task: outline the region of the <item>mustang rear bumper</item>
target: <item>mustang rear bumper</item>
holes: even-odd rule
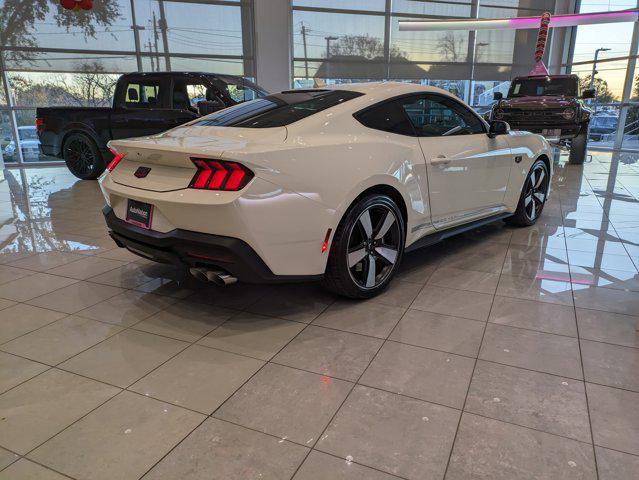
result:
[[[244,241],[236,238],[177,229],[165,233],[148,230],[135,226],[117,218],[110,206],[104,206],[103,211],[110,235],[119,247],[125,248],[138,255],[158,262],[190,267],[194,266],[225,270],[241,281],[252,283],[277,283],[320,280],[323,275],[275,275],[257,253]]]

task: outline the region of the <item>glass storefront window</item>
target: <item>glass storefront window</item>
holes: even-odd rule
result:
[[[135,50],[133,31],[131,27],[130,0],[105,0],[94,2],[93,7],[90,11],[72,11],[62,8],[58,2],[45,1],[35,2],[24,1],[0,3],[0,42],[7,47],[30,47],[70,49],[131,51]],[[6,52],[7,58],[23,58],[38,57],[38,53],[24,52]]]
[[[622,149],[639,150],[639,104],[632,104],[625,107],[627,110],[622,145]]]
[[[86,72],[62,73],[20,72],[10,72],[8,76],[15,106],[26,107],[69,106],[94,107],[103,107],[112,105],[113,92],[119,75],[98,72],[89,68]]]
[[[320,0],[292,0],[292,7],[318,7],[330,9],[343,9],[369,11],[379,11],[383,12],[385,9],[386,0]]]
[[[403,13],[419,15],[454,17],[470,17],[471,13],[471,0],[449,0],[445,1],[413,0],[394,0],[392,3],[392,13]]]

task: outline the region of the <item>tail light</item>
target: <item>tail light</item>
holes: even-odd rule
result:
[[[36,118],[35,122],[36,130],[36,131],[38,135],[42,133],[44,130],[44,126],[45,126],[43,118]]]
[[[110,149],[111,152],[114,156],[112,160],[108,163],[106,169],[110,172],[112,172],[119,163],[124,157],[127,153],[119,153],[112,149]]]
[[[210,190],[237,191],[245,187],[254,176],[253,172],[239,163],[228,161],[192,158],[193,163],[197,166],[197,171],[190,183],[189,188]]]

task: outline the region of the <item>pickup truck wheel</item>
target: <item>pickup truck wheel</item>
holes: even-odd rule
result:
[[[569,157],[569,163],[571,164],[580,165],[584,163],[586,156],[587,151],[588,129],[588,125],[584,125],[581,129],[580,133],[575,137],[571,140],[571,143]]]
[[[84,134],[80,133],[73,133],[65,141],[63,147],[63,157],[69,170],[77,177],[84,180],[92,180],[97,178],[106,169],[106,163],[94,141]]]

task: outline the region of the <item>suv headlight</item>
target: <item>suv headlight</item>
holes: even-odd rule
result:
[[[504,115],[504,114],[503,110],[499,109],[495,109],[494,112],[494,117],[497,119],[502,119]]]
[[[567,120],[573,119],[576,113],[575,109],[571,108],[567,108],[562,112],[562,116]]]

